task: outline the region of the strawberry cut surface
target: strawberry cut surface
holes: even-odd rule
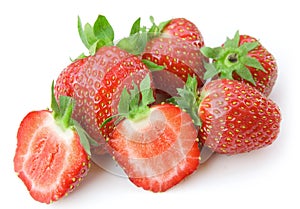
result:
[[[197,131],[189,115],[176,106],[168,104],[156,105],[151,107],[151,112],[149,116],[137,122],[126,119],[121,122],[116,128],[108,142],[111,152],[115,159],[124,170],[130,179],[135,185],[154,192],[162,192],[167,190],[177,184],[183,179],[195,171],[199,163],[200,150],[196,141],[197,137]]]
[[[17,136],[18,139],[16,153],[14,159],[14,168],[19,177],[24,183],[33,198],[38,201],[48,203],[55,201],[72,191],[79,182],[87,173],[89,166],[89,158],[80,143],[79,135],[71,129],[63,130],[56,124],[50,112],[46,110],[31,112],[24,118],[20,125]]]

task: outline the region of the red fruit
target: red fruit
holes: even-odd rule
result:
[[[202,100],[200,104],[198,113],[202,123],[199,134],[200,136],[200,141],[218,153],[234,154],[247,152],[264,147],[271,144],[278,136],[280,129],[281,114],[277,105],[271,100],[254,88],[241,82],[235,80],[219,79],[210,82],[204,86],[201,95]]]
[[[201,33],[195,24],[188,20],[184,18],[175,18],[169,21],[167,25],[163,28],[162,33],[172,35],[170,36],[175,36],[180,38],[184,41],[190,42],[194,45],[200,48],[203,46],[204,46],[204,42],[203,37]]]
[[[83,70],[79,72],[75,79],[75,90],[74,99],[76,100],[76,104],[74,114],[74,119],[78,121],[89,134],[93,138],[96,140],[101,140],[100,143],[105,143],[105,139],[114,127],[113,121],[100,128],[100,127],[104,120],[113,115],[118,113],[117,106],[119,102],[119,98],[124,87],[132,88],[132,82],[134,81],[138,83],[150,72],[146,66],[136,57],[116,47],[112,46],[110,47],[106,47],[100,48],[96,54],[89,59]]]
[[[105,139],[109,133],[113,130],[114,125],[113,121],[100,128],[104,120],[114,114],[117,114],[117,106],[121,92],[124,86],[131,88],[133,80],[139,82],[146,74],[150,73],[148,69],[138,58],[116,46],[112,46],[113,35],[113,31],[108,22],[105,17],[100,15],[96,21],[93,30],[86,30],[86,28],[92,28],[88,23],[85,27],[85,32],[81,27],[80,18],[78,23],[79,33],[83,42],[93,54],[88,57],[84,58],[73,63],[62,72],[57,80],[56,88],[56,97],[67,94],[74,98],[76,102],[73,115],[74,119],[78,121],[87,132],[98,143],[97,150],[98,153],[105,152]],[[104,31],[102,27],[104,25],[109,25]],[[99,37],[104,39],[99,39]]]
[[[162,104],[149,107],[147,106],[155,101],[154,100],[150,86],[150,79],[148,75],[140,84],[141,100],[139,102],[140,94],[136,88],[128,93],[126,89],[122,92],[119,108],[122,117],[126,117],[115,128],[111,134],[108,143],[110,152],[134,184],[145,189],[155,192],[163,192],[177,184],[186,177],[195,171],[199,163],[200,152],[198,147],[197,138],[197,131],[190,116],[178,107],[170,104]]]
[[[254,87],[267,96],[270,94],[277,78],[277,64],[275,59],[271,53],[264,47],[259,43],[259,45],[254,49],[248,52],[248,56],[257,59],[260,64],[261,64],[265,71],[265,72],[249,66],[248,68],[253,76],[254,80],[256,84]],[[245,43],[250,43],[257,42],[258,40],[248,35],[240,35],[240,40],[239,45],[243,45]],[[242,78],[235,73],[234,75],[234,79],[238,80],[242,80]],[[243,81],[245,82],[251,85],[251,83],[247,81]]]
[[[126,119],[116,126],[108,142],[111,152],[115,159],[124,170],[130,179],[135,185],[154,192],[162,192],[167,190],[177,184],[187,176],[194,172],[198,168],[200,152],[196,141],[197,137],[197,131],[189,115],[176,106],[168,104],[152,106],[149,115],[141,120],[137,121]]]
[[[266,50],[256,39],[248,35],[241,35],[237,32],[233,39],[229,39],[220,47],[213,48],[205,47],[201,48],[201,52],[206,56],[213,59],[213,64],[206,64],[207,71],[204,76],[206,80],[207,79],[217,75],[222,78],[235,79],[243,82],[254,87],[267,96],[270,94],[277,78],[277,65],[275,60],[271,53]]]
[[[175,90],[178,88],[182,88],[187,80],[188,75],[196,75],[198,80],[199,87],[203,85],[203,76],[205,71],[203,63],[206,60],[199,50],[200,49],[196,47],[191,43],[177,38],[167,37],[158,37],[150,40],[147,44],[144,52],[142,58],[150,61],[154,63],[166,67],[160,71],[155,71],[152,73],[154,82],[156,89],[163,91],[168,94],[172,96],[176,95],[177,91]]]
[[[79,133],[82,129],[74,124],[70,114],[72,111],[72,104],[71,100],[64,100],[65,107],[52,106],[54,112],[48,110],[34,111],[28,113],[22,121],[18,130],[17,137],[17,146],[14,161],[14,169],[29,191],[31,196],[36,200],[43,203],[50,203],[57,200],[71,192],[77,187],[83,177],[86,176],[90,166],[90,158],[82,145],[79,137]]]
[[[75,76],[77,76],[77,73],[83,68],[89,57],[87,57],[80,59],[76,60],[73,62],[62,71],[56,81],[55,87],[55,91],[56,99],[60,98],[58,97],[61,96],[66,96],[73,97],[74,95],[74,88]]]

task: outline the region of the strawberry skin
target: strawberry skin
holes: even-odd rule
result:
[[[257,89],[265,95],[269,96],[277,78],[277,65],[275,59],[271,53],[265,49],[256,38],[248,35],[239,35],[238,30],[233,39],[227,39],[225,43],[220,47],[211,48],[206,46],[201,48],[201,52],[207,57],[213,59],[213,63],[205,64],[206,71],[204,77],[206,79],[219,77],[222,78],[233,79],[238,80],[252,86]]]
[[[260,92],[251,86],[245,84],[236,80],[222,79],[218,79],[210,82],[203,87],[201,94],[202,99],[199,108],[198,113],[202,123],[199,134],[201,142],[213,150],[218,153],[233,154],[247,152],[264,147],[271,144],[278,136],[280,128],[281,115],[278,106],[271,100],[267,98]]]
[[[253,67],[248,67],[248,68],[253,76],[254,80],[256,84],[254,87],[267,96],[269,96],[271,92],[277,78],[277,64],[274,57],[265,47],[260,44],[256,47],[256,48],[250,51],[249,50],[248,56],[249,56],[258,60],[265,70],[265,72],[257,69]],[[258,40],[255,38],[251,36],[247,35],[240,35],[240,40],[239,45],[243,45],[245,43],[257,42]],[[236,74],[234,74],[234,79],[241,80],[243,79],[242,78]],[[249,81],[242,80],[245,82],[253,86]]]
[[[20,124],[17,135],[17,147],[14,159],[14,169],[29,191],[31,196],[36,200],[43,203],[50,203],[59,199],[74,190],[81,180],[88,172],[91,160],[81,145],[78,133],[71,129],[63,130],[56,124],[51,111],[45,110],[40,111],[34,111],[27,114]]]
[[[115,46],[103,46],[95,54],[73,64],[61,73],[58,79],[55,87],[56,91],[56,97],[62,95],[66,92],[72,92],[71,96],[76,100],[73,117],[79,123],[93,139],[97,141],[98,145],[96,148],[99,154],[105,152],[105,140],[109,133],[113,130],[114,126],[113,120],[100,129],[100,127],[103,121],[112,115],[117,113],[117,106],[121,92],[124,86],[132,87],[132,80],[139,82],[146,75],[150,73],[148,69],[138,58]],[[65,81],[68,85],[64,85]]]
[[[178,37],[185,41],[191,42],[194,45],[200,48],[203,46],[204,46],[204,42],[203,37],[201,33],[195,24],[188,20],[184,18],[175,18],[171,20],[170,21],[167,25],[166,25],[162,31],[162,33],[168,34],[172,36]]]
[[[124,170],[127,174],[129,178],[135,185],[154,192],[162,192],[169,189],[181,181],[196,170],[199,163],[200,152],[196,141],[197,137],[197,131],[189,115],[181,110],[180,108],[170,104],[153,105],[150,109],[150,113],[147,117],[137,121],[126,119],[120,122],[112,133],[108,142],[110,151],[114,158]]]
[[[76,60],[73,62],[62,71],[58,77],[56,81],[55,90],[56,99],[60,98],[58,97],[61,96],[68,96],[72,97],[74,96],[74,92],[75,78],[80,70],[82,70],[82,69],[87,61],[88,61],[89,57],[84,57],[86,58]]]
[[[139,82],[146,75],[151,73],[146,66],[136,57],[114,46],[109,47],[104,47],[99,49],[95,56],[91,57],[85,66],[85,69],[80,71],[75,79],[75,90],[74,99],[76,100],[76,104],[74,112],[74,119],[78,121],[89,134],[93,138],[98,141],[99,141],[100,145],[104,145],[107,135],[113,130],[114,126],[113,121],[100,128],[103,121],[114,114],[117,114],[117,107],[120,95],[125,85],[130,89],[132,86],[132,81]]]
[[[203,86],[203,76],[205,71],[204,66],[204,61],[207,60],[201,53],[198,48],[191,43],[174,37],[158,37],[150,40],[147,44],[143,53],[142,58],[153,62],[158,65],[164,66],[166,68],[160,71],[156,71],[152,73],[154,82],[156,89],[163,91],[172,96],[176,95],[177,91],[175,90],[178,88],[182,88],[184,85],[189,74],[190,76],[196,75],[198,80],[199,87]]]

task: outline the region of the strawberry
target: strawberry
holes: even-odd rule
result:
[[[161,32],[164,34],[168,34],[171,36],[175,36],[180,38],[185,41],[191,42],[194,45],[200,48],[205,45],[204,44],[204,40],[202,34],[194,23],[184,18],[174,18],[167,22],[165,26],[163,28]]]
[[[61,96],[66,96],[73,97],[74,95],[74,88],[75,76],[77,76],[77,74],[83,67],[88,60],[89,57],[84,57],[86,58],[78,59],[73,62],[62,71],[56,81],[55,86],[55,91],[56,99],[60,98],[58,97]]]
[[[201,53],[199,50],[199,43],[204,44],[202,36],[200,32],[192,22],[182,18],[177,18],[162,23],[157,26],[151,18],[153,24],[148,33],[160,34],[155,36],[148,41],[142,54],[142,59],[157,64],[155,65],[164,66],[164,70],[154,71],[153,74],[153,79],[155,86],[158,91],[164,92],[164,94],[173,96],[177,93],[176,89],[184,86],[188,75],[197,75],[199,87],[203,86],[203,76],[205,71],[204,62],[209,61]]]
[[[109,138],[108,143],[109,149],[114,158],[124,170],[130,180],[138,187],[155,192],[162,192],[169,189],[181,181],[196,170],[199,163],[200,153],[197,143],[197,130],[194,125],[190,116],[178,107],[170,104],[164,104],[154,105],[150,107],[148,105],[155,101],[152,95],[152,90],[150,89],[150,79],[148,75],[140,84],[141,98],[137,87],[128,93],[127,88],[123,90],[119,106],[119,111],[121,118]]]
[[[60,105],[59,107],[52,92],[52,102],[51,106],[53,110],[45,110],[33,111],[27,114],[22,121],[19,127],[17,135],[17,146],[14,158],[14,169],[18,176],[23,182],[29,191],[31,196],[37,201],[44,203],[50,203],[59,199],[65,196],[76,188],[84,177],[86,176],[90,166],[89,146],[86,134],[76,121],[71,118],[72,111],[74,103],[70,97],[60,97]],[[53,84],[52,91],[53,93]]]
[[[84,30],[82,29],[81,20],[78,19],[79,34],[85,46],[89,48],[90,56],[77,60],[66,68],[60,75],[57,80],[56,91],[56,97],[66,94],[73,97],[76,101],[73,115],[74,119],[78,121],[91,137],[97,141],[98,145],[97,149],[99,153],[105,151],[105,139],[109,133],[113,130],[114,125],[112,121],[101,128],[100,126],[106,118],[113,114],[117,114],[117,106],[120,94],[124,86],[131,88],[132,80],[140,81],[146,74],[150,73],[148,69],[137,57],[118,47],[112,44],[114,37],[114,32],[107,19],[103,16],[99,15],[93,27],[88,23],[84,26]]]
[[[236,80],[223,79],[219,79],[208,82],[202,89],[199,98],[196,88],[196,78],[189,79],[185,88],[179,91],[181,96],[184,94],[185,98],[180,97],[174,98],[181,107],[188,110],[194,120],[200,127],[199,138],[201,142],[213,150],[218,153],[233,154],[247,152],[264,147],[271,144],[278,136],[280,129],[281,114],[278,106],[255,88],[251,86]]]
[[[277,78],[277,65],[275,59],[271,53],[258,42],[257,38],[247,35],[239,35],[238,30],[233,39],[229,39],[220,47],[213,48],[207,47],[202,47],[201,52],[207,57],[213,59],[213,63],[205,65],[207,71],[204,76],[204,79],[211,78],[218,74],[221,78],[235,79],[246,83],[254,87],[267,96],[270,94]]]

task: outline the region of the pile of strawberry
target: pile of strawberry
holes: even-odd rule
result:
[[[51,92],[52,97],[51,110],[42,110],[29,112],[22,121],[17,134],[17,145],[14,161],[14,167],[19,178],[23,181],[33,198],[40,202],[49,203],[57,200],[71,192],[87,174],[91,164],[91,155],[109,154],[122,168],[132,183],[146,190],[160,193],[169,189],[197,170],[200,163],[202,149],[206,148],[215,153],[232,155],[251,151],[270,145],[279,135],[281,116],[278,106],[268,97],[271,92],[277,77],[277,67],[274,57],[254,38],[248,35],[241,35],[237,32],[232,39],[227,38],[224,44],[214,48],[206,47],[201,34],[196,25],[184,18],[175,18],[157,25],[151,16],[152,27],[148,28],[140,25],[140,18],[135,21],[128,36],[117,42],[114,41],[114,30],[104,16],[99,15],[93,26],[87,23],[83,26],[78,17],[78,29],[82,41],[89,51],[89,56],[82,54],[61,72],[55,83],[53,82]]]

